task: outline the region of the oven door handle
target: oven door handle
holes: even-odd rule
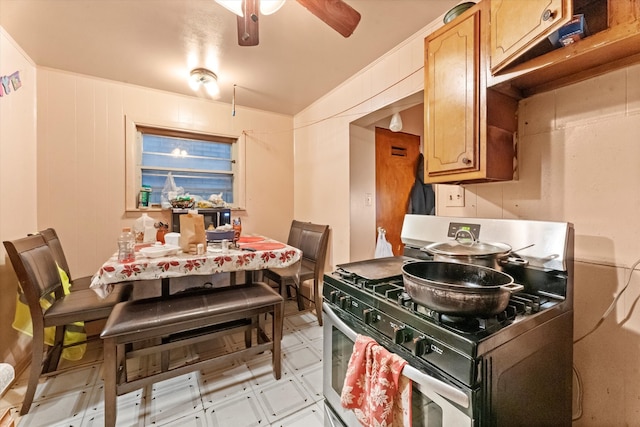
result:
[[[419,384],[426,389],[432,390],[441,396],[465,408],[469,408],[469,397],[464,393],[458,389],[437,379],[426,374],[407,364],[403,369],[402,374],[414,382]],[[333,323],[338,330],[344,334],[351,340],[355,342],[358,334],[340,319],[326,303],[323,303],[323,310]]]

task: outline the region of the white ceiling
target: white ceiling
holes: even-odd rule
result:
[[[197,67],[207,67],[217,74],[221,90],[219,101],[231,103],[234,84],[237,105],[294,115],[380,56],[442,15],[460,1],[456,0],[345,0],[363,16],[353,35],[345,39],[294,0],[288,0],[276,14],[260,17],[259,27],[260,44],[255,47],[241,47],[237,45],[236,16],[211,0],[0,0],[0,24],[37,65],[194,96],[209,97],[203,93],[194,93],[186,82],[190,70]]]

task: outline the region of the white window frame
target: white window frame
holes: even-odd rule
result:
[[[125,210],[134,212],[141,211],[138,207],[138,196],[141,186],[141,145],[138,139],[138,127],[154,128],[214,136],[235,139],[236,143],[232,143],[233,160],[237,160],[233,165],[234,182],[233,186],[234,202],[230,207],[235,210],[244,209],[246,197],[246,139],[244,135],[222,135],[204,127],[190,129],[173,123],[163,123],[147,120],[139,120],[125,115]],[[143,211],[155,210],[159,211],[159,208],[150,208]]]

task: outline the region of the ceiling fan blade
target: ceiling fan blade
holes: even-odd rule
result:
[[[241,46],[255,46],[259,44],[259,27],[258,22],[259,0],[242,0],[244,16],[245,17],[237,16],[238,44]]]
[[[345,37],[349,37],[353,33],[359,22],[361,17],[360,13],[347,4],[342,0],[296,0],[312,13],[331,27]]]

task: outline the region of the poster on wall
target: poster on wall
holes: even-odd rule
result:
[[[22,85],[20,78],[19,70],[10,75],[0,76],[0,97],[8,95],[13,91],[17,91]]]

